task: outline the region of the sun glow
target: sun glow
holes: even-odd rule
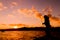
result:
[[[18,26],[14,26],[15,29],[19,27]]]

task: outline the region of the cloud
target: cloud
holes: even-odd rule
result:
[[[0,2],[0,8],[3,7],[3,4],[4,3]]]
[[[51,26],[56,27],[60,27],[60,20],[56,21],[58,20],[54,19],[50,18],[50,22]]]
[[[0,11],[4,10],[3,9],[3,4],[4,3],[0,2]]]
[[[45,8],[41,11],[46,15],[49,14],[51,14],[53,10],[52,7],[49,6]]]
[[[28,22],[28,19],[31,19],[31,20],[29,20],[29,21],[32,21],[31,23],[32,25],[35,26],[35,23],[37,23],[36,25],[40,26],[40,25],[42,25],[42,23],[44,23],[44,18],[42,14],[43,12],[41,13],[35,7],[32,7],[31,9],[27,9],[27,8],[21,8],[21,9],[19,8],[19,9],[13,10],[11,14],[9,14],[6,17],[4,17],[5,19],[3,19],[3,24],[5,22],[5,23],[8,23],[9,22],[9,23],[20,23],[21,22],[22,23],[22,20],[24,24],[25,22],[29,24]],[[49,16],[50,19],[49,19],[52,26],[60,26],[60,19],[51,15],[51,14],[47,14]],[[36,21],[33,23],[33,21]],[[26,19],[27,19],[27,22]],[[34,19],[35,18],[35,20]],[[25,19],[23,20],[23,19]],[[37,21],[37,20],[39,20]],[[22,14],[22,15],[21,15]],[[26,18],[27,17],[27,18]],[[32,21],[33,20],[33,21]],[[41,21],[41,22],[40,22]],[[39,22],[40,22],[40,23]],[[56,24],[56,25],[55,25]]]
[[[24,8],[26,9],[17,9],[17,12],[24,15],[29,17],[33,15],[30,14],[32,14],[30,9]]]
[[[30,8],[32,9],[23,8],[25,9],[17,9],[17,12],[21,14],[25,15],[29,17],[30,16],[31,17],[32,16],[39,17],[37,16],[42,16],[40,12],[38,10],[37,11],[35,7]]]
[[[37,11],[35,7],[32,7],[32,11],[34,15],[38,18],[40,18],[42,16],[40,12],[38,10]]]
[[[5,15],[0,17],[1,21],[0,19],[0,24],[13,24],[16,23],[14,24],[18,23],[19,23],[19,22],[18,18],[14,15],[9,13],[10,14]]]
[[[18,6],[18,3],[16,2],[11,2],[10,7],[11,5],[11,8]]]
[[[0,3],[0,11],[2,11],[8,8],[9,7],[4,6],[4,5],[1,1]]]
[[[28,9],[19,9],[17,10],[19,13],[23,13],[27,14],[28,13]]]
[[[12,18],[16,17],[12,14],[8,14],[7,17]]]
[[[50,20],[49,18],[50,22],[50,24],[55,27],[60,26],[60,18],[55,17],[50,14],[49,13],[50,17],[49,15]]]
[[[45,9],[46,12],[45,12],[48,17],[49,15],[50,20],[50,24],[55,27],[60,26],[60,18],[55,17],[51,15],[51,12],[54,11],[50,8]],[[37,10],[33,7],[32,6],[32,10],[34,14],[36,17],[37,19],[38,17],[43,24],[44,21],[44,19],[43,14],[42,16],[40,12],[37,11],[39,10]],[[43,12],[42,11],[42,13],[43,13]],[[55,24],[56,24],[56,25],[55,26]]]

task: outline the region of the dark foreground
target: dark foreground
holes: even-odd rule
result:
[[[12,29],[0,29],[0,40],[60,40],[60,28],[51,28],[50,35],[51,33],[51,36],[47,36],[46,31],[45,33],[45,28],[37,28],[39,27],[33,28],[27,28],[23,27],[25,28]]]

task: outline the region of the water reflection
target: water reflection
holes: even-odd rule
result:
[[[45,31],[7,31],[3,32],[0,32],[0,40],[32,40],[36,37],[43,37],[45,35]]]

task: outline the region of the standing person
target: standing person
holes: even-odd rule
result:
[[[42,24],[45,24],[46,28],[45,33],[46,31],[46,36],[49,37],[51,37],[50,33],[51,27],[49,19],[50,18],[46,15],[44,15],[44,21],[46,21]]]

